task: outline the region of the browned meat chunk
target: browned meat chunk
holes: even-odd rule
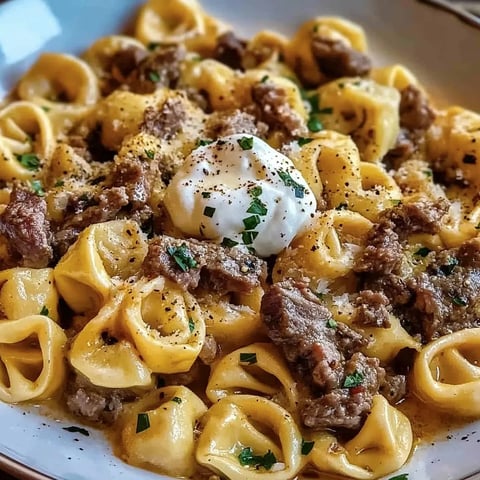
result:
[[[430,108],[428,100],[424,94],[419,89],[412,85],[410,85],[401,91],[401,99],[399,112],[400,114],[400,126],[410,130],[427,130],[433,122],[435,117],[434,111]]]
[[[238,248],[227,248],[216,244],[192,239],[184,240],[166,236],[155,237],[150,243],[147,256],[144,261],[143,268],[144,274],[148,277],[165,276],[179,284],[184,290],[192,290],[200,286],[220,293],[237,292],[248,292],[265,281],[266,277],[266,265],[264,261],[253,255]]]
[[[242,69],[242,62],[247,43],[237,37],[233,32],[230,31],[223,34],[218,37],[213,56],[217,60],[227,65],[233,69]]]
[[[135,399],[135,395],[130,390],[124,389],[113,389],[95,386],[85,377],[79,374],[72,374],[66,388],[66,404],[70,412],[91,422],[98,423],[111,424],[115,422],[122,410],[124,403]]]
[[[331,78],[363,76],[369,73],[372,66],[371,61],[368,56],[350,47],[340,40],[334,40],[315,35],[311,44],[312,53],[321,71],[326,75]]]
[[[361,326],[370,327],[379,327],[388,328],[391,326],[389,316],[389,312],[387,308],[390,302],[384,294],[380,292],[374,292],[370,290],[362,290],[358,295],[355,301],[356,308],[353,315],[352,322]]]
[[[150,183],[148,180],[146,173],[146,169],[142,161],[138,159],[130,159],[117,164],[114,171],[112,183],[113,187],[124,187],[129,200],[129,203],[133,209],[145,207],[149,197],[150,191]]]
[[[338,427],[357,429],[370,409],[373,396],[377,393],[386,373],[379,365],[379,359],[366,357],[357,351],[368,343],[366,339],[345,324],[334,322],[329,311],[309,289],[307,285],[300,282],[282,282],[273,285],[265,294],[262,300],[261,311],[263,320],[268,330],[269,338],[282,349],[286,359],[295,373],[308,388],[301,409],[301,416],[305,425],[315,429]]]
[[[287,92],[282,88],[271,84],[267,81],[255,84],[252,88],[252,98],[256,106],[256,117],[273,129],[283,131],[290,136],[300,136],[306,133],[305,123],[301,116],[292,108],[288,102]]]
[[[268,126],[262,122],[257,122],[255,117],[248,113],[237,110],[232,111],[222,112],[214,112],[207,121],[205,128],[205,133],[206,137],[214,140],[220,137],[243,133],[244,134],[259,136],[265,136],[268,130]]]
[[[53,252],[51,244],[52,238],[49,221],[47,217],[47,205],[45,199],[28,190],[15,186],[12,191],[9,203],[4,211],[0,216],[0,233],[4,235],[8,242],[8,249],[13,261],[13,265],[26,267],[41,268],[48,266],[53,257]]]
[[[186,117],[185,107],[181,100],[177,98],[168,98],[158,111],[155,107],[146,107],[144,114],[144,122],[141,129],[147,133],[163,139],[168,140],[172,138],[182,129],[182,125]]]
[[[380,392],[391,404],[395,404],[404,398],[407,392],[406,378],[405,375],[393,375],[387,374],[383,383],[380,388]]]

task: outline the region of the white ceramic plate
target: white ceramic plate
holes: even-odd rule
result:
[[[411,68],[440,104],[455,103],[480,111],[480,28],[475,28],[452,14],[413,0],[295,0],[202,0],[206,9],[234,25],[239,33],[246,36],[266,27],[291,34],[300,22],[315,15],[342,15],[359,23],[366,29],[375,64],[401,63]],[[0,0],[0,98],[6,93],[23,70],[44,50],[79,53],[97,37],[122,30],[135,13],[140,0],[11,0],[4,3]],[[113,456],[111,449],[100,433],[89,428],[90,437],[62,430],[71,422],[59,422],[43,416],[34,408],[27,411],[15,406],[0,404],[0,466],[11,472],[28,479],[89,480],[114,478],[122,480],[160,480],[164,477],[128,466]],[[408,472],[412,480],[451,480],[480,479],[480,459],[478,455],[480,444],[480,421],[450,433],[451,437],[447,442],[446,434],[433,443],[419,447],[410,462],[401,472]]]

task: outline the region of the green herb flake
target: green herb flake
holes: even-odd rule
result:
[[[252,197],[257,197],[261,195],[262,193],[262,187],[260,186],[255,186],[251,188],[250,188],[248,192]]]
[[[343,82],[340,82],[339,84],[338,82],[338,86],[340,89],[344,89],[345,88],[345,84]]]
[[[64,186],[64,181],[62,180],[57,180],[55,184],[54,183],[54,187],[60,187]]]
[[[144,151],[148,159],[153,160],[155,156],[155,151],[153,150],[148,149],[144,149]]]
[[[252,216],[245,218],[242,220],[245,228],[245,230],[252,230],[257,226],[260,224],[260,219],[258,215],[252,215]]]
[[[195,324],[192,318],[189,318],[188,322],[190,334],[191,332],[192,334],[195,329]]]
[[[15,155],[17,160],[22,166],[31,171],[38,171],[40,167],[40,161],[38,157],[34,154],[32,153],[29,153],[25,154]]]
[[[476,230],[480,230],[480,223],[478,224],[477,224],[475,228]]]
[[[336,329],[338,325],[337,326],[337,322],[332,318],[329,318],[326,323],[327,327],[332,329]]]
[[[147,413],[138,413],[137,418],[136,432],[137,434],[142,432],[150,428],[150,422],[149,417]]]
[[[454,296],[453,298],[452,296],[452,302],[457,306],[463,307],[467,306],[467,302],[462,298],[458,296]]]
[[[256,353],[240,353],[240,363],[246,363],[250,365],[257,363],[257,360]]]
[[[451,275],[454,269],[459,263],[458,259],[454,257],[453,257],[449,259],[448,263],[440,266],[440,271],[446,276],[447,276]]]
[[[427,169],[423,170],[423,172],[426,177],[431,178],[433,175],[433,173],[431,169]]]
[[[250,213],[263,216],[267,214],[268,210],[265,204],[258,198],[254,198],[251,203],[248,209],[247,208],[247,213]]]
[[[415,256],[426,257],[431,251],[432,250],[427,247],[421,247],[415,252],[414,253]]]
[[[344,202],[341,203],[335,207],[335,210],[340,211],[340,210],[344,210],[348,209],[348,204]]]
[[[239,244],[238,243],[238,242],[226,237],[224,237],[222,241],[221,245],[225,247],[231,248]]]
[[[331,107],[326,107],[321,109],[317,112],[320,114],[332,114],[333,112],[333,108]]]
[[[49,316],[49,310],[44,304],[39,314],[45,316]]]
[[[289,173],[283,170],[278,170],[277,172],[279,176],[285,185],[285,186],[294,188],[295,196],[297,198],[304,198],[305,192],[305,187],[294,180]]]
[[[203,198],[210,198],[211,196],[211,192],[209,192],[203,191],[205,192],[201,192],[203,193],[201,194]]]
[[[174,260],[182,271],[185,272],[189,271],[192,268],[197,268],[197,261],[193,257],[187,245],[185,243],[179,246],[171,246],[167,248],[167,252]]]
[[[208,206],[207,205],[204,209],[203,214],[205,216],[212,218],[216,210],[216,208]]]
[[[151,50],[155,50],[157,47],[161,46],[161,44],[157,42],[149,42],[147,46],[148,50],[153,51]]]
[[[353,374],[349,375],[347,375],[345,379],[343,384],[343,388],[353,388],[357,387],[361,385],[364,379],[364,375],[360,372],[356,370]]]
[[[269,77],[268,75],[265,75],[261,78],[260,83],[264,83],[268,81]]]
[[[42,110],[46,112],[47,114],[51,109],[51,108],[47,106],[41,106]]]
[[[319,119],[315,115],[310,117],[307,123],[307,125],[308,129],[312,132],[318,132],[324,129],[323,125]]]
[[[176,396],[172,398],[171,401],[177,403],[177,404],[181,404],[182,403],[182,399],[179,397]]]
[[[200,147],[209,145],[213,143],[213,140],[207,139],[198,139],[197,142],[197,146]]]
[[[148,74],[148,76],[151,82],[156,83],[158,83],[160,80],[160,76],[158,72],[154,71],[150,71]]]
[[[387,480],[408,480],[409,476],[408,472],[403,474],[397,475],[393,477],[391,477]]]
[[[400,206],[402,203],[403,202],[399,199],[392,199],[391,201],[393,206]]]
[[[238,143],[243,150],[250,150],[253,148],[253,144],[254,140],[253,137],[245,137],[245,136],[237,140]]]
[[[307,441],[304,439],[302,439],[301,450],[301,454],[305,456],[309,454],[312,450],[315,444],[315,441]]]
[[[314,114],[319,113],[319,108],[320,98],[318,93],[316,93],[312,95],[305,95],[305,101],[306,99],[309,104],[311,109],[311,114]]]
[[[78,433],[80,434],[88,437],[90,435],[88,430],[87,430],[84,428],[76,426],[72,426],[68,427],[62,427],[62,429],[71,433]]]
[[[239,461],[242,466],[250,466],[258,469],[262,467],[266,469],[266,470],[270,470],[275,463],[277,463],[277,460],[274,454],[269,450],[268,450],[266,454],[262,456],[260,455],[254,455],[251,447],[244,447],[238,457]]]
[[[312,138],[302,137],[301,137],[297,139],[298,146],[299,145],[301,147],[312,142],[313,140]]]
[[[45,192],[43,189],[43,188],[42,184],[40,180],[34,180],[30,182],[32,190],[36,195],[41,197],[45,196]]]
[[[251,245],[255,239],[258,235],[258,232],[254,231],[244,231],[246,232],[242,232],[242,242],[246,245]]]

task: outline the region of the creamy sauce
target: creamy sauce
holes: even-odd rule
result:
[[[288,158],[257,137],[238,134],[223,138],[209,145],[202,146],[194,150],[174,177],[166,190],[165,204],[173,222],[184,234],[202,239],[209,239],[230,246],[241,244],[253,248],[258,255],[264,257],[276,254],[289,245],[292,240],[305,226],[316,210],[316,201],[306,181]]]

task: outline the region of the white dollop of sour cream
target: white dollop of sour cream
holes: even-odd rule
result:
[[[276,254],[289,245],[292,240],[303,228],[316,210],[316,200],[307,183],[290,159],[283,155],[255,136],[238,134],[222,138],[208,145],[197,148],[189,155],[167,187],[165,198],[165,205],[175,226],[187,235],[202,239],[209,239],[231,247],[238,244],[253,248],[258,255],[264,257]]]

